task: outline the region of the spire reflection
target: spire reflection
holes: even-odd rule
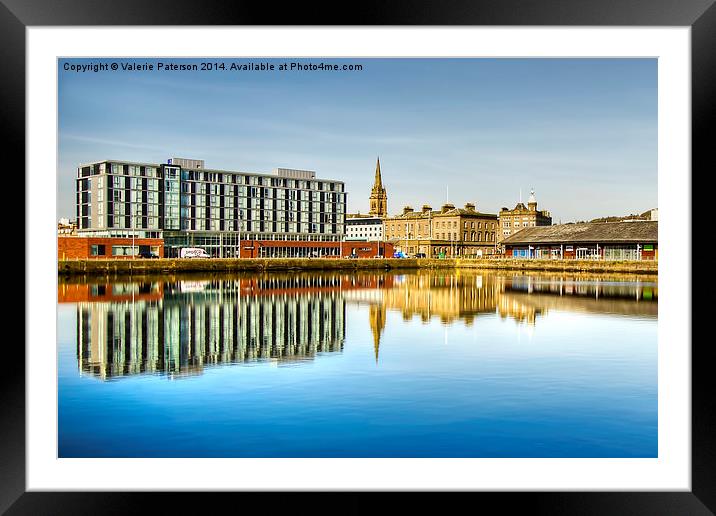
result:
[[[385,272],[361,274],[270,274],[225,278],[186,278],[169,281],[152,280],[97,283],[59,283],[59,301],[77,303],[77,354],[79,371],[103,379],[146,373],[167,375],[172,378],[200,374],[207,365],[268,361],[283,366],[342,352],[345,339],[345,304],[366,305],[375,362],[379,363],[380,347],[390,312],[400,314],[405,322],[417,317],[424,325],[436,320],[446,326],[461,322],[470,327],[484,318],[508,319],[533,327],[552,310],[576,312],[617,314],[656,318],[658,313],[658,290],[656,277],[605,277],[594,275],[558,275],[435,270],[398,274]]]

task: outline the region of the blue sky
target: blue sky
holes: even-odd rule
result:
[[[237,62],[362,64],[363,71],[212,71],[76,72],[63,70],[65,62],[75,64],[124,62],[157,63],[157,59],[75,59],[59,61],[58,92],[59,164],[57,217],[74,217],[74,179],[78,163],[107,159],[162,163],[172,156],[205,159],[207,168],[268,173],[276,167],[316,170],[317,176],[346,182],[349,212],[367,211],[377,155],[380,159],[390,214],[399,213],[404,205],[438,207],[447,200],[456,205],[473,202],[481,212],[496,213],[504,206],[512,207],[534,187],[540,208],[551,211],[554,223],[641,212],[657,206],[657,59],[244,59],[221,59],[208,61]],[[197,63],[207,60],[163,59],[179,63]]]

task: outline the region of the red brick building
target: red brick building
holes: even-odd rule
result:
[[[373,241],[369,242],[361,241],[334,242],[291,241],[281,240],[244,240],[241,246],[241,258],[287,258],[296,257],[335,258],[340,257],[373,258],[377,256],[392,257],[394,250],[393,244],[384,242]]]
[[[137,238],[93,237],[71,236],[59,235],[58,240],[58,260],[83,259],[131,259],[133,254],[137,257],[146,253],[151,253],[161,258],[164,254],[163,239]]]
[[[394,244],[383,242],[327,242],[268,240],[245,240],[241,242],[240,258],[304,258],[308,257],[323,258],[353,257],[362,258],[372,258],[376,256],[393,257]],[[62,235],[58,237],[58,260],[85,259],[132,259],[132,250],[137,258],[146,253],[154,254],[160,258],[164,257],[164,241],[160,239],[137,238],[133,240],[129,238],[68,236]]]

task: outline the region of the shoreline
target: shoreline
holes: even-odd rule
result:
[[[58,261],[58,276],[102,276],[122,274],[174,274],[186,272],[259,272],[282,271],[325,271],[342,270],[353,271],[443,269],[461,269],[519,271],[568,272],[644,274],[658,275],[658,261],[618,261],[511,259],[334,259],[319,258],[313,259],[289,258],[254,259],[244,258],[182,259],[165,259],[146,259],[106,260],[96,259],[68,260]]]

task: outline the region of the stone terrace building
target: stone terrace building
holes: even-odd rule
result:
[[[517,258],[547,258],[623,260],[658,260],[658,221],[633,221],[631,222],[610,222],[567,224],[539,227],[528,227],[502,241],[507,256]]]
[[[526,207],[521,201],[511,210],[505,207],[502,208],[499,214],[500,229],[498,232],[498,243],[506,238],[527,227],[544,226],[548,226],[552,224],[552,219],[549,212],[537,210],[537,202],[534,195],[534,191],[532,190]]]
[[[496,253],[496,233],[498,229],[497,215],[479,212],[473,203],[466,203],[464,208],[458,208],[448,203],[443,205],[439,211],[435,211],[428,205],[424,205],[420,212],[415,212],[410,206],[405,207],[402,214],[384,219],[384,231],[386,240],[394,243],[396,250],[401,251],[410,256],[423,253],[427,257],[475,257]]]

